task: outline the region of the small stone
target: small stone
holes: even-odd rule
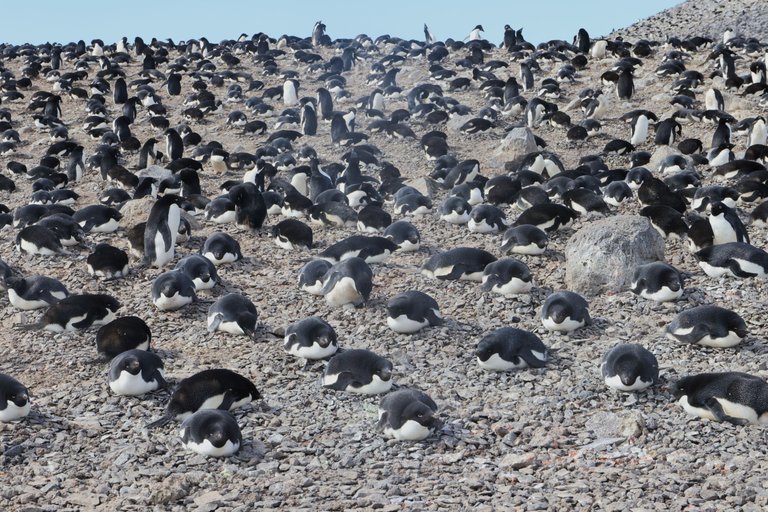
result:
[[[525,453],[523,454],[509,454],[504,456],[499,463],[499,467],[503,468],[520,469],[532,465],[535,460],[535,455],[532,453]]]

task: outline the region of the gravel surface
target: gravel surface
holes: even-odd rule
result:
[[[311,256],[354,231],[347,229],[315,229],[316,249],[304,253],[279,250],[265,235],[281,218],[269,218],[261,233],[205,223],[180,245],[175,260],[198,250],[209,233],[222,229],[239,240],[245,260],[218,268],[224,286],[200,294],[200,301],[177,312],[158,312],[149,298],[149,284],[164,268],[135,272],[123,280],[101,282],[87,275],[84,248],[76,256],[56,258],[26,257],[13,250],[14,230],[1,231],[0,257],[24,275],[43,274],[59,278],[73,291],[110,293],[124,304],[119,314],[141,316],[153,330],[152,346],[165,361],[166,375],[173,383],[202,369],[225,366],[253,379],[265,399],[235,411],[245,443],[235,457],[209,460],[182,449],[176,424],[148,432],[146,425],[161,415],[169,394],[163,391],[136,398],[113,396],[106,383],[107,363],[95,353],[95,330],[58,334],[13,329],[14,324],[37,320],[39,312],[20,313],[1,298],[0,372],[12,374],[32,391],[34,411],[23,421],[0,425],[0,510],[248,510],[280,507],[293,510],[455,510],[459,509],[584,510],[763,510],[768,507],[764,431],[761,427],[712,423],[687,416],[674,401],[667,386],[684,374],[731,369],[767,376],[765,303],[768,299],[764,280],[711,279],[701,271],[683,241],[667,241],[665,259],[687,275],[686,291],[679,301],[658,305],[625,292],[589,297],[593,325],[564,336],[544,331],[537,313],[547,294],[564,288],[564,247],[570,235],[601,216],[590,214],[552,235],[545,255],[520,257],[531,269],[536,283],[531,293],[504,300],[481,292],[476,283],[427,280],[417,269],[435,251],[461,246],[481,247],[500,257],[500,235],[477,235],[428,215],[411,219],[421,232],[423,249],[415,253],[395,253],[386,264],[374,265],[374,286],[370,301],[362,308],[329,308],[323,300],[296,288],[297,271]],[[268,332],[310,315],[323,316],[337,331],[341,347],[369,348],[393,361],[396,385],[418,387],[436,399],[445,428],[421,443],[387,441],[375,430],[377,397],[359,397],[320,388],[321,363],[307,366],[284,353],[281,341]],[[582,155],[598,153],[611,138],[629,139],[629,127],[617,118],[633,108],[649,108],[661,118],[672,112],[670,78],[657,78],[653,72],[665,53],[659,49],[636,73],[637,96],[621,104],[607,91],[612,107],[603,122],[603,134],[580,144],[567,141],[563,130],[543,126],[535,130],[570,169]],[[720,350],[679,345],[663,337],[663,329],[680,311],[708,302],[732,309],[747,321],[750,336],[737,348]],[[553,352],[547,368],[504,373],[481,371],[472,353],[477,341],[492,329],[512,325],[534,331]],[[641,343],[658,357],[662,383],[644,393],[619,394],[606,388],[599,375],[599,360],[610,347],[623,342]],[[250,296],[265,324],[258,341],[204,330],[209,301],[230,291]],[[411,335],[397,335],[386,327],[386,299],[409,289],[421,290],[438,300],[446,324]],[[26,106],[34,90],[51,90],[51,84],[38,77],[23,101],[7,102],[23,141],[16,154],[0,157],[1,168],[12,158],[34,166],[49,144],[47,134],[35,129]],[[225,124],[228,113],[243,104],[229,104],[192,126],[205,141],[218,140],[228,149],[255,152],[267,136],[245,136]],[[487,132],[469,136],[447,129],[450,148],[460,159],[477,158],[486,177],[503,171],[485,166],[511,118]],[[370,139],[407,178],[423,177],[433,169],[416,141],[389,139],[379,133]],[[393,50],[392,44],[382,44],[345,75],[354,99],[373,90],[364,82],[373,64]],[[562,83],[563,97],[555,102],[562,108],[584,87],[600,87],[599,77],[615,60],[592,61],[573,84]],[[64,97],[62,118],[90,156],[96,145],[81,129],[85,102]],[[313,145],[324,163],[338,161],[346,149],[331,145],[328,124],[321,124],[318,135],[295,143]],[[300,72],[300,96],[312,95],[321,82],[287,53],[276,61],[280,69]],[[397,78],[404,91],[428,78],[426,60],[408,58]],[[81,195],[78,208],[92,203],[107,185],[92,171],[73,188]],[[728,111],[738,119],[760,113],[757,99],[726,92]],[[10,209],[28,203],[31,182],[14,176],[18,190],[1,198]],[[216,196],[220,182],[240,177],[236,172],[217,177],[207,163],[201,177],[205,195]],[[470,89],[450,94],[477,112],[485,100],[475,81]],[[278,76],[262,76],[262,66],[243,54],[241,68],[271,86],[283,84]],[[173,125],[181,121],[182,97],[168,97],[156,82]],[[700,137],[708,146],[713,127],[702,123],[683,127],[683,137]],[[125,225],[114,235],[88,235],[89,242],[105,241],[127,249]],[[687,65],[708,76],[713,67],[704,48]],[[141,140],[155,135],[141,111],[132,132]],[[750,226],[749,233],[755,246],[766,247],[766,231]],[[24,63],[21,58],[1,61],[19,77]],[[611,213],[637,214],[640,207],[632,200]],[[536,83],[558,69],[542,60]],[[386,100],[386,112],[406,107],[405,98]],[[129,80],[138,77],[141,60],[124,66]],[[629,167],[627,157],[607,157],[608,167]],[[412,122],[417,138],[434,127]],[[449,68],[467,52],[456,51],[443,64]],[[248,116],[273,126],[277,116]],[[497,76],[518,75],[517,62]],[[498,48],[485,60],[509,58]],[[747,203],[738,205],[744,219],[754,206]],[[507,218],[514,221],[521,210],[506,208]],[[184,76],[183,93],[191,92],[192,79]],[[210,87],[218,98],[225,98],[225,87]],[[112,116],[120,115],[110,97],[106,103]],[[736,152],[745,150],[743,138],[734,138]],[[126,165],[135,165],[138,155],[126,155]],[[333,49],[321,49],[324,60],[334,56]],[[736,61],[743,73],[752,59]],[[226,67],[217,56],[210,58],[220,70]],[[700,98],[713,80],[696,89]],[[350,102],[335,104],[340,111],[352,107]],[[446,194],[443,190],[434,199],[435,208]],[[360,111],[357,125],[368,124]],[[701,166],[707,184],[711,171]],[[640,149],[655,151],[651,141]],[[284,107],[272,102],[277,115]]]

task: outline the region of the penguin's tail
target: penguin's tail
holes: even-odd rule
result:
[[[172,419],[172,415],[166,414],[159,419],[146,425],[146,428],[150,430],[157,428],[162,427],[170,423]]]

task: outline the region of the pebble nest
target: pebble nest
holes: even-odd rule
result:
[[[329,308],[321,298],[302,293],[296,285],[299,268],[321,249],[355,232],[348,229],[314,229],[317,246],[307,253],[278,250],[266,233],[281,217],[270,217],[259,233],[205,222],[177,250],[176,259],[199,250],[207,234],[222,229],[239,240],[245,259],[217,269],[224,285],[199,294],[200,301],[175,312],[159,312],[150,302],[149,284],[163,269],[147,269],[116,281],[103,282],[87,274],[84,249],[73,257],[26,257],[14,251],[15,230],[2,231],[0,257],[24,275],[43,274],[61,279],[71,291],[109,293],[123,304],[118,314],[141,316],[153,331],[152,347],[165,361],[166,377],[174,382],[206,368],[227,367],[253,379],[264,398],[234,412],[245,440],[236,456],[211,460],[182,449],[176,424],[148,432],[146,424],[162,415],[169,393],[162,391],[135,398],[114,396],[107,386],[107,363],[95,353],[95,329],[66,334],[16,330],[13,325],[37,320],[40,311],[21,314],[1,298],[0,371],[13,375],[31,390],[34,411],[24,420],[0,425],[1,510],[248,510],[271,508],[298,510],[570,510],[764,510],[768,505],[763,427],[713,423],[687,416],[667,388],[680,376],[692,373],[733,370],[767,376],[765,304],[768,298],[764,281],[707,278],[682,240],[666,242],[666,260],[687,275],[685,294],[677,302],[656,304],[626,292],[589,297],[592,325],[563,336],[545,331],[538,316],[542,302],[553,291],[564,289],[564,249],[570,235],[601,215],[590,214],[552,235],[545,255],[519,257],[532,271],[536,283],[532,293],[503,299],[481,292],[477,283],[429,280],[418,272],[421,264],[434,252],[460,246],[484,248],[500,258],[501,235],[482,235],[440,221],[435,209],[448,192],[438,191],[429,215],[409,218],[421,232],[422,248],[416,253],[396,253],[384,264],[375,265],[372,298],[361,308]],[[310,315],[320,315],[336,329],[341,347],[371,349],[393,361],[396,385],[419,387],[436,400],[445,427],[422,443],[387,441],[375,428],[379,397],[361,397],[321,389],[322,363],[307,366],[283,352],[282,340],[268,333]],[[636,93],[630,102],[619,102],[611,90],[606,93],[612,104],[601,135],[580,143],[566,141],[564,130],[543,125],[535,130],[570,169],[581,156],[598,153],[611,138],[629,139],[629,127],[617,117],[634,108],[649,108],[661,118],[672,113],[670,79],[653,74],[666,51],[659,47],[636,72]],[[710,302],[735,311],[746,320],[750,335],[733,350],[680,345],[663,337],[663,329],[680,311]],[[485,333],[507,325],[535,332],[552,351],[546,368],[500,373],[482,371],[474,359],[473,348]],[[644,392],[624,394],[608,390],[599,374],[600,359],[611,346],[626,342],[641,343],[658,357],[662,383]],[[206,331],[205,316],[210,301],[228,292],[242,292],[253,301],[264,324],[258,340]],[[386,327],[386,300],[412,288],[436,298],[446,324],[411,335],[397,335]],[[505,119],[486,132],[468,136],[446,127],[451,152],[461,159],[477,158],[487,178],[505,172],[488,164],[508,125],[523,119]],[[191,126],[206,141],[219,140],[227,150],[257,151],[269,135],[250,136],[226,125],[227,114],[244,105],[224,103],[223,108]],[[0,157],[1,168],[11,159],[34,166],[49,145],[47,134],[34,128],[26,100],[5,103],[23,140],[16,154]],[[433,169],[416,140],[397,140],[376,133],[370,139],[406,178],[423,178]],[[394,44],[381,42],[344,75],[353,99],[374,89],[364,83],[372,65],[391,51]],[[593,60],[574,83],[562,83],[561,109],[584,87],[600,87],[599,77],[616,59]],[[81,129],[84,101],[65,97],[61,108],[72,137],[85,145],[87,158],[97,145]],[[323,163],[337,162],[347,149],[330,144],[329,125],[321,123],[318,134],[295,143],[313,145]],[[300,96],[311,96],[322,83],[288,53],[275,60],[280,69],[300,72]],[[429,78],[425,59],[407,58],[397,79],[405,91]],[[108,185],[91,171],[73,187],[81,196],[77,208],[93,203]],[[728,112],[738,119],[760,113],[757,99],[726,92]],[[157,87],[173,125],[181,121],[182,100],[193,80],[185,75],[182,96],[169,97]],[[1,198],[11,209],[28,203],[31,182],[14,176],[18,190]],[[217,196],[219,183],[241,174],[215,175],[207,163],[200,177],[205,195]],[[476,81],[468,91],[446,92],[477,112],[485,101]],[[248,54],[238,67],[271,86],[283,84],[280,76],[266,76]],[[87,236],[90,243],[107,242],[127,250],[124,225],[116,234]],[[485,56],[510,62],[497,76],[517,76],[519,64],[498,48]],[[131,130],[141,140],[157,135],[142,112]],[[703,48],[686,65],[707,75],[713,68]],[[711,125],[684,125],[683,137],[711,138]],[[766,247],[766,231],[749,226],[753,245]],[[3,58],[1,62],[19,78],[24,59]],[[139,75],[141,58],[123,66],[129,80]],[[630,200],[612,213],[637,214],[641,206]],[[537,83],[560,67],[542,60]],[[386,112],[406,107],[405,98],[387,98]],[[274,100],[274,115],[254,116],[272,126],[283,105]],[[628,157],[606,157],[609,167],[628,167]],[[53,86],[40,77],[24,95]],[[449,68],[467,52],[457,49],[443,63]],[[410,122],[418,137],[436,127]],[[315,49],[326,61],[336,54],[333,48]],[[512,206],[504,210],[512,222],[521,211]],[[738,205],[745,220],[754,204]],[[106,104],[113,117],[120,113],[109,97]],[[700,96],[714,82],[709,79],[696,90]],[[127,166],[135,165],[138,155],[124,155]],[[353,104],[337,102],[335,108],[346,111]],[[738,60],[740,73],[753,60]],[[219,69],[227,68],[218,57],[210,57]],[[226,88],[209,87],[220,99]],[[699,166],[708,184],[711,169]],[[655,151],[651,140],[639,149]],[[471,71],[459,68],[459,76],[471,76]],[[368,123],[358,114],[360,130]],[[743,140],[733,140],[743,152]]]

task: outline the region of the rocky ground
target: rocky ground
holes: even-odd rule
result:
[[[152,432],[144,427],[161,414],[169,395],[162,391],[139,398],[115,397],[106,384],[107,363],[96,355],[93,330],[75,334],[19,331],[12,326],[37,319],[37,312],[21,315],[3,299],[0,315],[0,371],[14,375],[31,390],[35,406],[26,420],[0,425],[0,507],[4,510],[247,510],[278,507],[293,510],[456,510],[460,509],[583,510],[761,510],[768,507],[764,431],[762,427],[712,423],[688,416],[674,401],[667,386],[684,374],[731,369],[767,376],[765,303],[768,298],[764,280],[708,279],[682,241],[667,242],[665,259],[687,274],[686,292],[678,302],[656,305],[626,292],[589,297],[593,325],[565,336],[545,332],[537,315],[548,293],[564,288],[564,249],[570,235],[599,216],[589,216],[554,234],[544,256],[521,256],[536,277],[533,293],[504,300],[483,293],[475,283],[427,280],[417,269],[435,251],[460,246],[482,247],[500,257],[500,236],[471,234],[466,228],[444,224],[435,213],[411,219],[422,234],[422,249],[415,253],[395,253],[386,264],[375,266],[373,297],[362,309],[336,309],[296,288],[297,271],[314,253],[353,232],[339,229],[315,230],[317,246],[311,253],[289,253],[277,248],[264,233],[281,218],[270,218],[260,234],[223,226],[241,242],[245,260],[218,268],[224,284],[179,312],[158,312],[150,302],[149,286],[159,269],[135,273],[124,280],[103,283],[86,274],[84,250],[76,258],[23,257],[13,250],[14,230],[1,233],[0,257],[25,275],[44,274],[60,278],[71,290],[110,293],[123,303],[120,313],[142,316],[153,331],[153,347],[165,362],[167,376],[174,382],[205,368],[227,367],[252,378],[265,398],[234,413],[243,431],[244,445],[237,455],[218,461],[183,451],[175,424]],[[283,351],[281,341],[267,332],[312,314],[324,317],[338,332],[341,346],[370,348],[394,361],[396,384],[421,388],[437,400],[445,428],[421,444],[387,441],[375,429],[377,400],[323,390],[318,383],[322,365],[306,368]],[[631,102],[620,102],[609,92],[612,108],[603,122],[603,134],[580,144],[566,141],[564,131],[543,126],[536,131],[571,169],[580,156],[600,152],[608,139],[629,139],[629,128],[617,117],[634,108],[649,108],[661,118],[673,111],[669,104],[671,79],[658,79],[653,72],[663,56],[661,49],[636,72],[637,93]],[[737,311],[748,322],[749,336],[738,348],[721,350],[684,346],[666,339],[661,331],[680,311],[709,302]],[[472,349],[484,333],[509,324],[534,331],[553,352],[546,369],[490,374],[478,368]],[[620,342],[638,342],[656,353],[663,381],[646,393],[621,394],[608,390],[599,376],[599,361],[607,349]],[[258,341],[204,330],[208,301],[233,290],[251,297],[266,327]],[[447,324],[412,335],[398,335],[386,328],[386,299],[407,289],[420,289],[437,299]],[[447,128],[451,149],[460,159],[477,158],[486,177],[504,172],[488,165],[510,119],[488,132],[469,136]],[[432,168],[416,141],[374,135],[370,139],[406,177],[424,177]],[[225,104],[224,109],[191,126],[207,141],[218,140],[229,150],[256,151],[267,136],[244,136],[225,125],[227,114],[241,104]],[[24,101],[8,104],[24,143],[15,155],[0,157],[2,169],[11,158],[34,165],[47,148],[47,135],[34,129]],[[573,84],[563,83],[562,109],[583,87],[596,86],[614,59],[591,62]],[[65,98],[63,119],[89,155],[96,145],[82,132],[83,102]],[[345,76],[354,98],[371,92],[365,81],[372,64],[392,48],[383,44],[379,55],[373,54]],[[345,149],[331,145],[326,124],[319,133],[296,144],[312,144],[324,162],[338,161]],[[397,80],[405,90],[428,78],[425,60],[407,59]],[[301,72],[301,95],[312,95],[320,83],[288,55],[278,60],[279,68]],[[737,118],[758,114],[757,100],[727,93],[728,111]],[[92,172],[74,188],[82,195],[78,207],[91,203],[106,185]],[[222,228],[205,222],[178,250],[178,257],[197,251],[208,234]],[[19,189],[1,201],[11,208],[27,204],[31,183],[15,177]],[[475,82],[470,90],[450,94],[477,111],[485,101]],[[238,175],[216,176],[206,164],[203,192],[215,197],[218,183]],[[711,125],[685,125],[682,135],[710,141]],[[162,95],[172,124],[182,121],[180,99]],[[260,77],[260,68],[243,56],[244,68],[271,86],[283,83],[279,76]],[[702,49],[687,66],[708,75],[711,67]],[[122,229],[115,234],[88,237],[127,248]],[[156,135],[144,120],[132,128],[139,140]],[[750,227],[754,245],[766,247],[766,232]],[[633,200],[614,213],[637,213],[640,207]],[[610,167],[628,167],[627,157],[609,157]],[[388,99],[387,112],[406,106],[404,99]],[[543,63],[537,82],[558,69]],[[38,78],[27,95],[51,85]],[[130,79],[141,69],[136,61],[125,68]],[[411,123],[418,137],[434,127]],[[13,59],[4,64],[17,74],[23,62]],[[497,75],[518,74],[517,62]],[[508,57],[497,48],[487,59]],[[520,211],[509,207],[506,214],[513,221]],[[447,67],[465,53],[457,52],[446,61]],[[744,219],[754,205],[740,205]],[[434,199],[436,207],[447,193],[441,192]],[[263,116],[271,127],[276,116]],[[651,142],[639,149],[655,151]],[[220,98],[226,89],[212,88]],[[319,52],[328,59],[333,49]]]
[[[702,36],[720,40],[724,31],[729,28],[746,37],[754,37],[761,41],[765,40],[768,35],[768,30],[764,22],[765,18],[768,13],[768,4],[760,0],[688,0],[629,26],[612,32],[609,37],[621,36],[630,41],[641,39],[653,39],[663,41],[670,35],[682,37]]]

